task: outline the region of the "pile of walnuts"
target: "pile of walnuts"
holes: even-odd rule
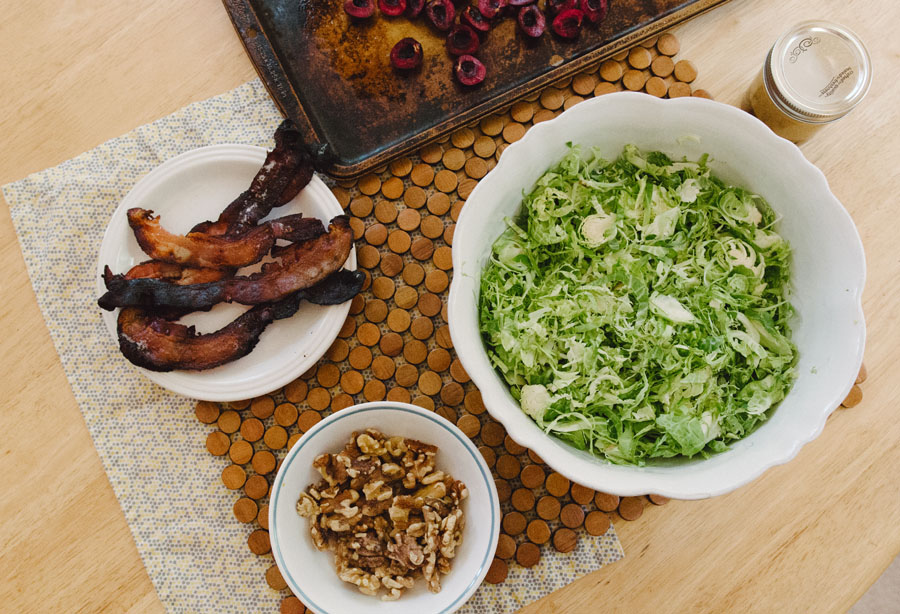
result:
[[[364,594],[377,595],[384,588],[383,600],[399,599],[405,589],[412,588],[416,576],[421,574],[431,592],[441,591],[440,574],[446,574],[461,542],[465,519],[460,503],[469,495],[465,484],[435,468],[436,446],[401,437],[388,437],[372,428],[362,433],[355,433],[342,451],[336,454],[322,454],[312,463],[324,479],[302,492],[297,503],[297,512],[310,520],[310,534],[317,549],[334,551],[336,571],[341,580],[352,583]]]

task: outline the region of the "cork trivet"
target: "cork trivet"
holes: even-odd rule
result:
[[[502,532],[499,536],[498,543],[495,555],[497,558],[506,560],[511,558],[515,555],[516,549],[516,542],[512,537]]]
[[[370,196],[376,194],[379,190],[381,186],[381,181],[376,174],[367,174],[358,180],[358,185],[359,191],[366,195]]]
[[[521,468],[521,464],[517,457],[507,454],[498,457],[496,468],[495,466],[496,473],[505,479],[512,479],[518,476]]]
[[[544,520],[553,520],[558,517],[561,509],[561,505],[558,499],[550,495],[545,495],[538,500],[536,506],[537,515]]]
[[[485,577],[485,581],[492,584],[498,584],[504,582],[508,574],[508,566],[505,560],[494,558]]]
[[[195,413],[196,418],[201,422],[207,424],[211,424],[217,421],[220,414],[220,410],[218,405],[214,403],[205,401],[199,401],[196,406]]]
[[[623,497],[619,503],[618,510],[621,517],[626,520],[636,520],[643,514],[644,501],[642,497],[629,496],[631,497]]]
[[[652,59],[651,53],[645,48],[641,46],[631,48],[627,60],[631,67],[639,70],[644,69],[650,66]]]
[[[863,396],[861,386],[854,384],[846,398],[842,401],[841,405],[847,408],[851,408],[857,406],[861,401]]]
[[[535,496],[532,490],[527,488],[517,488],[511,495],[511,503],[514,509],[520,512],[527,512],[535,507]]]
[[[438,144],[430,144],[420,149],[419,154],[422,161],[429,165],[437,163],[441,158],[443,151],[442,147]]]
[[[253,455],[253,446],[248,442],[244,440],[237,440],[231,444],[229,451],[229,457],[233,463],[240,465],[248,463],[251,459]]]
[[[520,475],[521,482],[526,488],[533,489],[537,489],[543,486],[545,475],[544,471],[539,464],[529,464],[524,467]]]
[[[221,478],[224,484],[228,489],[233,490],[239,489],[244,485],[247,476],[245,470],[240,466],[232,464],[225,468],[222,472]]]
[[[646,93],[656,97],[664,97],[668,91],[668,86],[662,78],[655,76],[648,79],[644,86]]]
[[[410,174],[410,178],[415,185],[421,187],[426,187],[430,185],[434,179],[435,173],[434,169],[426,163],[415,165]]]
[[[221,413],[217,421],[218,428],[224,433],[229,434],[236,432],[240,427],[240,417],[238,413],[234,411],[226,411]]]
[[[207,435],[206,446],[207,450],[214,456],[223,456],[229,451],[230,443],[229,437],[224,433],[220,431],[213,431]]]
[[[601,65],[599,71],[601,78],[610,83],[614,83],[622,77],[624,70],[621,64],[614,59],[605,61]]]
[[[563,525],[573,529],[581,526],[584,521],[585,515],[581,506],[575,503],[571,503],[562,507],[560,514],[560,519]]]
[[[257,500],[261,499],[267,495],[269,487],[268,481],[261,475],[251,475],[244,484],[244,490],[247,496],[252,499]]]
[[[668,94],[669,98],[675,98],[682,97],[691,96],[692,91],[690,85],[679,81],[674,83],[670,87],[669,85]]]
[[[462,168],[466,160],[465,152],[459,149],[454,148],[446,151],[443,156],[443,163],[446,169],[453,171],[456,171]]]
[[[577,503],[581,505],[589,505],[594,500],[595,490],[573,483],[570,492],[572,499]]]
[[[257,518],[258,506],[254,500],[244,497],[237,500],[233,507],[233,512],[238,521],[246,524],[251,522]]]
[[[434,182],[435,187],[441,192],[446,193],[452,192],[457,188],[458,180],[456,173],[450,170],[442,170],[435,175]]]
[[[498,498],[501,504],[510,501],[512,489],[508,481],[498,478],[495,481],[495,487],[498,493]]]
[[[410,186],[404,194],[404,204],[409,207],[416,208],[420,208],[425,205],[427,198],[426,192],[421,188],[417,186]]]
[[[527,538],[536,544],[543,544],[549,542],[551,535],[551,531],[549,526],[545,520],[538,518],[529,522],[526,531]]]
[[[525,530],[527,523],[525,516],[521,513],[516,511],[512,511],[504,515],[502,522],[503,531],[510,536],[515,536],[520,534]]]
[[[282,600],[280,607],[280,614],[304,614],[308,611],[305,606],[295,596],[291,595]]]
[[[469,128],[461,128],[453,133],[451,136],[451,141],[454,146],[461,149],[465,149],[472,145],[475,139],[475,133]]]
[[[408,158],[400,158],[390,163],[389,169],[392,175],[399,178],[407,176],[410,172],[412,168],[412,161]]]
[[[568,493],[570,482],[567,478],[556,472],[553,472],[547,477],[545,486],[548,492],[555,497],[563,497]]]
[[[674,67],[674,75],[677,80],[682,82],[689,83],[693,82],[696,78],[698,73],[694,64],[688,60],[679,60]]]
[[[601,492],[597,492],[594,499],[595,505],[599,510],[606,512],[610,512],[614,511],[618,508],[620,501],[618,496]]]
[[[260,475],[266,475],[274,471],[277,463],[277,460],[273,453],[267,450],[260,450],[254,454],[251,462],[251,466],[256,473]]]
[[[577,534],[572,529],[566,528],[560,528],[553,534],[553,545],[556,550],[562,553],[567,553],[573,551],[577,544]]]
[[[492,447],[481,445],[478,449],[485,461],[489,468],[493,469],[496,462],[496,453]],[[480,424],[479,426],[479,432],[480,430]]]
[[[523,446],[522,446],[517,443],[508,435],[504,439],[504,447],[510,455],[519,455],[523,454],[528,450]]]
[[[374,211],[376,219],[383,224],[390,224],[396,220],[398,216],[398,210],[395,204],[391,202],[382,200],[376,204]]]
[[[626,89],[633,91],[637,91],[644,87],[644,85],[648,78],[648,76],[646,72],[640,70],[630,69],[625,72],[622,79],[622,82]]]
[[[536,565],[540,559],[540,550],[538,545],[528,542],[524,542],[517,548],[516,555],[516,562],[520,565],[527,568]]]
[[[608,530],[611,523],[608,515],[599,511],[592,511],[585,517],[584,524],[585,529],[590,535],[597,536],[605,534]]]
[[[268,531],[264,530],[256,530],[251,533],[248,538],[248,546],[253,553],[258,555],[267,554],[271,549]]]
[[[648,498],[653,504],[658,505],[664,505],[669,502],[669,498],[661,495],[649,494]]]
[[[670,76],[673,73],[675,64],[671,58],[664,55],[660,55],[653,59],[650,67],[653,74],[658,77],[663,78]]]
[[[420,237],[411,244],[410,254],[416,259],[422,261],[430,259],[432,257],[434,250],[434,245],[432,240],[426,237]]]

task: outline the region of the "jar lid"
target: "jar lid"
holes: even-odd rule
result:
[[[854,108],[865,96],[871,83],[872,71],[870,59],[866,48],[853,32],[840,25],[824,21],[807,21],[794,26],[778,39],[770,51],[766,62],[765,83],[770,96],[785,112],[799,120],[812,123],[824,123],[840,118]]]

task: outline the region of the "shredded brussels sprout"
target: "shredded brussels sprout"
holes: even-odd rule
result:
[[[660,152],[644,153],[629,144],[619,159],[610,163],[594,153],[584,158],[577,147],[539,179],[533,191],[524,197],[522,212],[496,241],[480,284],[480,327],[490,358],[523,409],[546,432],[615,463],[643,465],[648,459],[711,454],[725,450],[728,443],[744,437],[768,417],[792,386],[797,355],[788,324],[794,312],[787,298],[790,275],[790,246],[773,228],[777,216],[761,197],[711,176],[705,155],[698,161],[674,162]]]

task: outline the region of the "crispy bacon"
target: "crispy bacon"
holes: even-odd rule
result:
[[[125,279],[161,279],[179,285],[202,283],[221,280],[234,274],[227,269],[199,268],[190,268],[177,264],[162,262],[155,260],[149,260],[134,266],[121,276]],[[104,272],[104,279],[108,281],[114,277],[107,265]]]
[[[289,317],[296,313],[302,300],[325,305],[342,303],[352,298],[360,291],[364,278],[363,273],[340,270],[313,287],[290,294],[278,302],[254,306],[223,328],[213,333],[198,335],[193,327],[188,327],[151,314],[140,308],[125,308],[119,313],[117,329],[121,352],[134,364],[153,371],[170,371],[175,369],[202,370],[216,367],[246,355],[255,347],[263,330],[273,321]]]
[[[215,236],[198,232],[191,232],[183,236],[170,233],[161,226],[159,217],[154,217],[151,211],[133,207],[127,211],[128,221],[142,250],[154,260],[198,268],[237,268],[258,262],[271,250],[278,238],[296,241],[304,241],[324,233],[324,227],[317,218],[303,218],[301,214],[286,216],[252,228],[240,234]]]
[[[140,306],[198,310],[206,309],[219,302],[234,302],[251,305],[278,301],[297,291],[312,286],[340,268],[349,255],[352,245],[352,234],[347,216],[338,216],[332,220],[328,233],[306,242],[289,245],[281,252],[279,261],[265,264],[260,272],[251,275],[200,284],[178,285],[157,279],[126,279],[122,276],[110,276],[106,281],[107,291],[98,301],[100,308],[111,310],[120,307]]]

